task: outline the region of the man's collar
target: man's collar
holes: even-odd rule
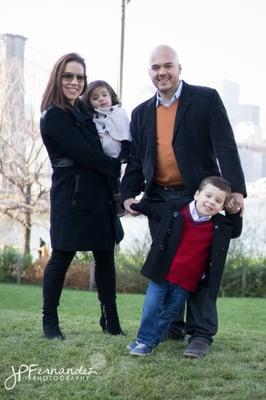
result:
[[[156,107],[157,107],[161,104],[165,106],[170,106],[180,97],[183,85],[183,81],[181,80],[180,79],[178,87],[176,91],[173,96],[169,100],[163,99],[160,95],[158,91],[156,93]]]

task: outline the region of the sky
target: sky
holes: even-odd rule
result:
[[[147,88],[151,86],[148,74],[148,61],[150,53],[155,46],[162,43],[169,44],[177,50],[182,67],[182,79],[189,83],[215,87],[216,83],[225,79],[240,83],[240,103],[259,105],[261,109],[261,124],[266,137],[266,98],[265,94],[266,54],[265,49],[266,27],[266,0],[130,0],[126,7],[125,48],[123,94],[122,102],[129,113],[135,105],[147,97]],[[72,0],[46,0],[42,2],[31,0],[1,0],[0,33],[10,33],[23,35],[27,38],[25,55],[27,74],[26,83],[32,93],[29,100],[39,107],[40,98],[46,84],[50,70],[57,59],[66,52],[73,51],[80,53],[86,60],[89,80],[105,79],[116,89],[119,67],[121,7],[121,0],[80,0],[76,3]]]

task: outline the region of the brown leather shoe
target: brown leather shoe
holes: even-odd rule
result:
[[[193,359],[199,358],[203,358],[208,354],[210,349],[210,345],[205,341],[199,339],[195,339],[193,340],[192,340],[186,349],[183,353],[183,356],[187,358],[195,358]]]

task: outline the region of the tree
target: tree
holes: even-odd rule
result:
[[[0,172],[2,179],[0,182],[0,213],[7,216],[22,225],[24,229],[24,254],[30,253],[30,245],[32,222],[33,214],[47,212],[48,204],[47,200],[48,186],[48,176],[49,172],[46,152],[43,145],[38,127],[33,114],[28,117],[24,116],[24,85],[20,85],[23,80],[23,72],[18,64],[14,60],[8,66],[9,75],[13,78],[4,80],[3,79],[6,75],[6,68],[1,65],[0,72]]]

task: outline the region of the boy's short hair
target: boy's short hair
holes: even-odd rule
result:
[[[226,192],[226,201],[230,198],[231,192],[231,186],[229,182],[225,179],[221,177],[217,176],[209,176],[202,180],[202,182],[201,182],[198,190],[200,191],[204,189],[207,184],[210,184],[216,187],[222,191]]]

